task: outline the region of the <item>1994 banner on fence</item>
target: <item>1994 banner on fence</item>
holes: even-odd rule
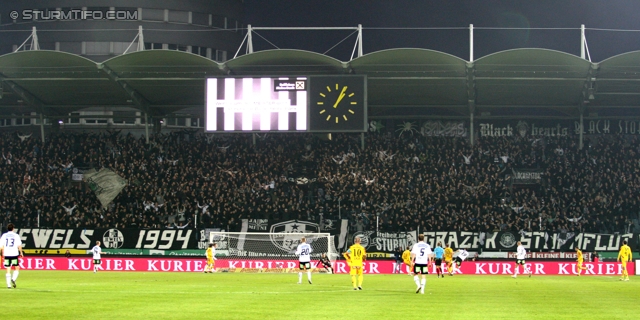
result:
[[[23,228],[15,231],[22,238],[24,249],[45,249],[50,250],[61,249],[89,249],[95,245],[95,241],[101,241],[105,249],[127,249],[172,250],[198,249],[203,234],[193,229],[175,229],[153,230],[127,229],[36,229]]]

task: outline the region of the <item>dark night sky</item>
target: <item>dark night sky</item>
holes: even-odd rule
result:
[[[432,49],[445,52],[467,60],[469,56],[469,30],[385,30],[368,28],[468,27],[472,23],[477,27],[558,28],[579,28],[582,23],[588,28],[629,29],[640,30],[640,0],[476,0],[470,1],[450,0],[245,0],[245,22],[255,27],[326,27],[363,25],[364,54],[384,49],[405,47]],[[475,29],[475,59],[501,50],[532,47],[553,49],[580,56],[580,30],[481,30]],[[300,49],[323,53],[348,35],[353,31],[270,31],[264,30],[257,33],[281,48]],[[616,32],[587,30],[586,34],[592,61],[598,62],[615,55],[640,49],[640,32]],[[343,61],[349,60],[356,37],[353,35],[327,54]],[[273,49],[272,45],[254,35],[254,50]]]

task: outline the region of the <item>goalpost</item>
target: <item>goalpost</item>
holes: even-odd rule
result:
[[[312,271],[323,269],[321,264],[315,267],[322,254],[326,254],[332,264],[338,257],[333,236],[328,233],[271,233],[243,232],[211,232],[209,234],[210,243],[217,243],[216,256],[216,267],[224,271],[237,272],[298,272],[298,257],[295,252],[302,237],[306,238],[306,242],[312,247]]]

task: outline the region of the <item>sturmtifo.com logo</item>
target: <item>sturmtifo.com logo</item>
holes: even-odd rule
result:
[[[12,20],[27,21],[39,20],[43,21],[56,20],[139,20],[139,15],[137,10],[87,10],[77,9],[57,10],[35,9],[26,9],[21,11],[11,11],[9,15]]]

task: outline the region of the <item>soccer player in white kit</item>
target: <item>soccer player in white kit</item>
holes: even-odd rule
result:
[[[13,223],[9,223],[7,227],[8,232],[2,235],[0,239],[0,251],[4,258],[4,265],[6,269],[6,278],[7,288],[16,288],[16,281],[18,277],[20,268],[18,257],[23,257],[22,242],[20,236],[13,231],[14,227]],[[13,276],[11,273],[11,268],[14,267]]]
[[[94,273],[96,273],[98,269],[98,268],[101,264],[101,255],[102,253],[100,245],[101,243],[100,241],[96,241],[96,246],[93,247],[91,251],[92,251],[93,257]]]
[[[458,255],[456,257],[453,264],[453,269],[452,274],[458,269],[460,268],[462,264],[466,259],[469,255],[469,252],[465,250],[467,249],[461,248],[457,250]]]
[[[518,241],[517,244],[517,253],[516,251],[517,258],[514,270],[514,274],[511,277],[516,278],[519,270],[519,266],[522,265],[523,269],[523,274],[528,273],[530,278],[532,274],[529,268],[525,263],[526,255],[527,254],[526,250],[522,245],[520,241]]]
[[[302,276],[302,272],[306,269],[309,284],[312,284],[311,275],[311,252],[313,251],[310,245],[306,243],[306,238],[301,238],[301,243],[297,247],[295,254],[299,256],[299,279],[298,284],[301,284]]]
[[[417,286],[416,293],[424,294],[424,289],[426,285],[426,274],[428,274],[428,268],[430,267],[432,260],[432,251],[430,245],[424,242],[424,236],[425,235],[421,234],[417,237],[419,242],[413,245],[411,252],[412,267],[412,271],[414,275],[414,281]],[[420,275],[422,279],[420,281]]]

